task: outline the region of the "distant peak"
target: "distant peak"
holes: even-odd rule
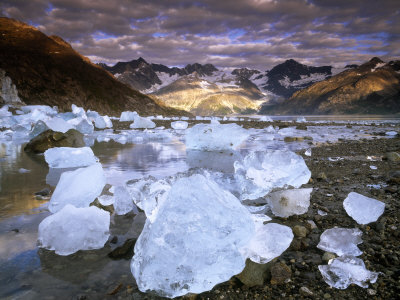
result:
[[[382,63],[385,61],[383,61],[378,57],[374,57],[368,62],[377,63]]]
[[[300,64],[300,63],[293,59],[288,59],[290,60],[286,60],[285,63],[286,64]]]

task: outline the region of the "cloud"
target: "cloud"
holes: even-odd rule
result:
[[[359,63],[377,55],[385,59],[398,59],[400,38],[400,8],[397,0],[383,0],[378,2],[371,0],[338,0],[334,1],[314,0],[226,0],[222,1],[208,0],[187,1],[179,0],[132,0],[51,0],[3,0],[0,4],[1,15],[14,18],[36,26],[45,33],[58,35],[70,42],[77,51],[97,62],[113,63],[135,59],[141,56],[150,62],[172,65],[184,65],[195,62],[210,63],[223,67],[249,67],[265,70],[287,59],[292,58],[304,63],[319,65]]]

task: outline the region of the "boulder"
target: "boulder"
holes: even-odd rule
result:
[[[71,129],[64,133],[56,132],[52,130],[48,130],[40,134],[34,138],[25,146],[24,150],[25,152],[40,153],[44,153],[47,149],[55,147],[73,147],[77,148],[80,147],[84,147],[85,145],[83,138],[83,134],[78,131],[74,129]]]

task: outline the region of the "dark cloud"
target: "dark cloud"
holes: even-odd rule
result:
[[[398,0],[383,0],[378,2],[371,0],[337,0],[333,1],[317,0],[228,0],[221,1],[209,0],[186,1],[178,0],[135,0],[50,0],[3,0],[0,4],[1,15],[14,18],[36,26],[45,33],[58,35],[70,42],[76,50],[94,60],[112,64],[118,61],[127,61],[142,56],[150,62],[161,63],[168,65],[183,65],[194,62],[209,63],[224,67],[240,67],[245,66],[265,70],[287,59],[292,58],[304,63],[316,65],[359,63],[377,55],[385,59],[393,59],[400,55],[400,6]]]

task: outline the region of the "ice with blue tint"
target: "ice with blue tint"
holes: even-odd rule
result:
[[[126,213],[133,211],[136,215],[138,212],[136,205],[135,205],[131,196],[127,190],[124,186],[117,186],[116,188],[115,186],[114,197],[114,203],[113,203],[115,212],[117,215],[121,215],[128,214]]]
[[[171,127],[176,130],[182,130],[187,129],[188,125],[188,122],[184,121],[174,121],[176,122],[171,122]]]
[[[88,166],[94,164],[98,162],[98,158],[94,154],[91,148],[89,147],[74,148],[70,147],[54,147],[56,148],[51,148],[45,151],[44,155],[45,159],[48,164],[50,168],[68,168]]]
[[[272,151],[257,151],[249,153],[243,160],[235,162],[235,175],[237,183],[240,189],[240,196],[241,200],[250,199],[256,199],[265,195],[275,188],[284,188],[291,187],[298,188],[303,184],[307,183],[311,177],[311,173],[301,156],[291,151],[277,150]]]
[[[75,129],[83,134],[92,134],[94,131],[94,127],[91,121],[90,121],[85,117],[79,117],[68,120],[67,122],[73,126],[74,126]]]
[[[220,150],[235,149],[250,136],[249,132],[247,130],[236,124],[214,124],[198,124],[186,130],[186,146],[188,149],[205,150],[211,150],[209,151]]]
[[[86,113],[84,109],[84,108],[76,106],[77,105],[73,104],[71,106],[72,113],[76,116],[78,117],[85,118],[86,120],[87,116]]]
[[[353,218],[358,224],[366,224],[377,221],[378,218],[383,214],[385,207],[385,203],[375,199],[364,196],[354,192],[350,192],[348,196],[343,203],[344,208],[349,216]]]
[[[351,284],[355,284],[361,287],[366,288],[368,287],[368,282],[375,283],[378,277],[379,273],[377,272],[372,272],[366,269],[364,262],[360,259],[352,256],[342,256],[329,261],[328,265],[319,265],[318,267],[325,282],[330,286],[339,289],[345,289]]]
[[[95,118],[94,123],[95,123],[95,127],[99,129],[112,128],[113,126],[111,119],[107,116],[99,116]]]
[[[357,228],[339,228],[335,227],[335,228],[328,229],[323,232],[320,237],[320,241],[317,247],[325,251],[335,253],[339,256],[345,255],[358,256],[362,254],[362,251],[356,246],[362,242],[362,238],[361,240],[362,232]]]
[[[59,181],[54,192],[53,193],[48,206],[50,212],[54,213],[58,211],[68,204],[72,204],[76,207],[87,207],[101,194],[106,182],[106,178],[102,167],[100,163],[97,163],[90,166],[72,171],[69,171],[62,173]]]
[[[256,230],[250,214],[236,197],[221,188],[214,182],[201,175],[193,175],[189,177],[178,179],[172,186],[165,201],[160,205],[157,216],[153,222],[147,220],[143,230],[135,245],[134,256],[131,262],[131,270],[141,291],[155,291],[160,295],[172,298],[189,293],[199,293],[209,290],[218,283],[229,280],[232,276],[241,272],[245,265],[245,257],[241,256],[240,249],[247,245]]]
[[[152,120],[151,122],[150,118],[141,117],[138,115],[134,117],[134,121],[130,126],[131,129],[136,129],[147,128],[151,129],[156,127],[156,125]]]
[[[130,121],[134,121],[134,118],[138,115],[136,111],[132,112],[133,111],[125,111],[121,113],[119,121],[120,120],[122,122]]]
[[[272,192],[267,195],[268,202],[271,208],[272,213],[277,216],[282,217],[288,217],[294,215],[299,215],[307,213],[310,203],[310,198],[313,188],[305,188],[303,189],[290,189],[279,191]]]
[[[39,224],[38,235],[38,242],[40,247],[55,251],[55,253],[65,256],[76,252],[79,250],[89,250],[102,248],[109,238],[110,214],[107,212],[94,206],[83,208],[77,208],[72,205],[67,205],[54,214],[47,217]]]

